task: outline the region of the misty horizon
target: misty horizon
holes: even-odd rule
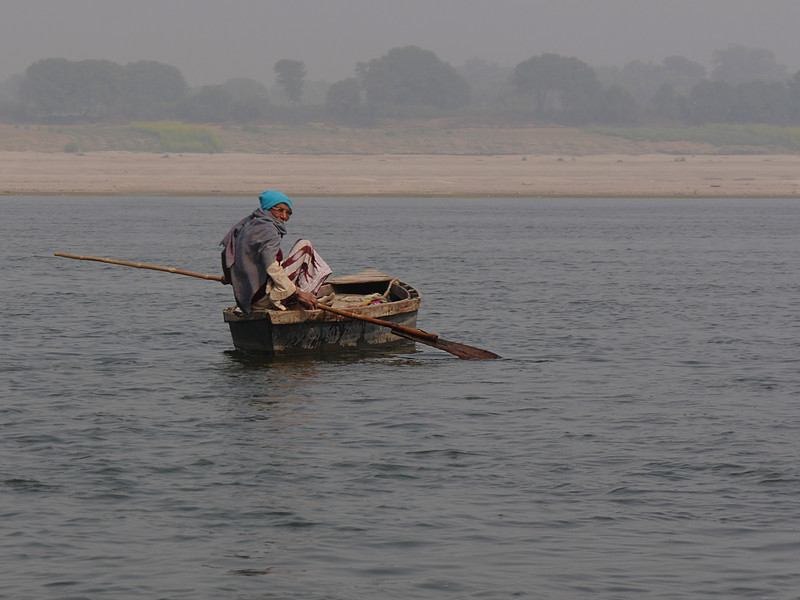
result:
[[[575,57],[594,67],[622,66],[634,60],[657,64],[669,56],[683,56],[708,68],[714,52],[735,44],[769,50],[791,75],[800,69],[800,46],[794,24],[800,21],[800,3],[772,0],[758,4],[742,0],[654,1],[645,3],[629,0],[544,2],[516,0],[438,0],[431,2],[408,0],[400,5],[382,0],[299,1],[275,0],[264,2],[233,0],[225,3],[196,0],[172,0],[163,4],[146,0],[132,5],[118,0],[82,0],[18,2],[3,1],[5,18],[0,26],[0,82],[25,71],[29,65],[46,58],[103,59],[121,63],[151,60],[178,67],[192,88],[221,83],[242,76],[270,85],[274,80],[273,64],[284,57],[304,62],[308,80],[331,83],[355,75],[356,64],[379,58],[392,48],[413,45],[434,52],[438,58],[458,68],[475,57],[508,68],[545,52]]]

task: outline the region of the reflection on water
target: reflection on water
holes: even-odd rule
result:
[[[417,352],[415,343],[402,340],[395,344],[365,349],[349,348],[303,350],[299,351],[274,355],[256,355],[245,353],[235,349],[225,350],[225,355],[229,358],[232,364],[244,369],[281,369],[285,366],[304,364],[311,364],[350,363],[396,357],[406,357]]]

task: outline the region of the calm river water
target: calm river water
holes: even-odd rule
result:
[[[232,300],[231,288],[201,279],[53,257],[55,251],[108,257],[218,274],[218,243],[230,225],[255,207],[255,198],[0,197],[4,319],[0,334],[0,597],[12,599],[254,599],[631,598],[799,598],[800,577],[800,202],[792,200],[496,199],[297,199],[287,241],[310,237],[338,275],[373,267],[416,285],[424,298],[418,326],[447,338],[499,352],[501,361],[464,361],[432,348],[303,360],[250,360],[234,351],[220,311]]]

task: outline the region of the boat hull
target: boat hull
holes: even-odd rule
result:
[[[406,339],[394,335],[390,328],[358,320],[350,319],[320,310],[260,310],[245,314],[235,307],[230,307],[223,310],[223,317],[229,326],[234,346],[239,350],[250,355],[270,355],[318,352],[324,353],[375,348],[398,345],[414,345]],[[383,279],[378,281],[358,281],[354,283],[329,283],[321,292],[368,294],[385,290],[389,282],[388,298],[381,303],[364,306],[348,306],[347,310],[357,314],[415,328],[421,299],[419,293],[411,286],[402,282]]]

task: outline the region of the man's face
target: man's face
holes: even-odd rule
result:
[[[282,222],[287,222],[292,214],[292,211],[286,203],[280,203],[275,206],[269,209],[269,210],[273,216]]]

